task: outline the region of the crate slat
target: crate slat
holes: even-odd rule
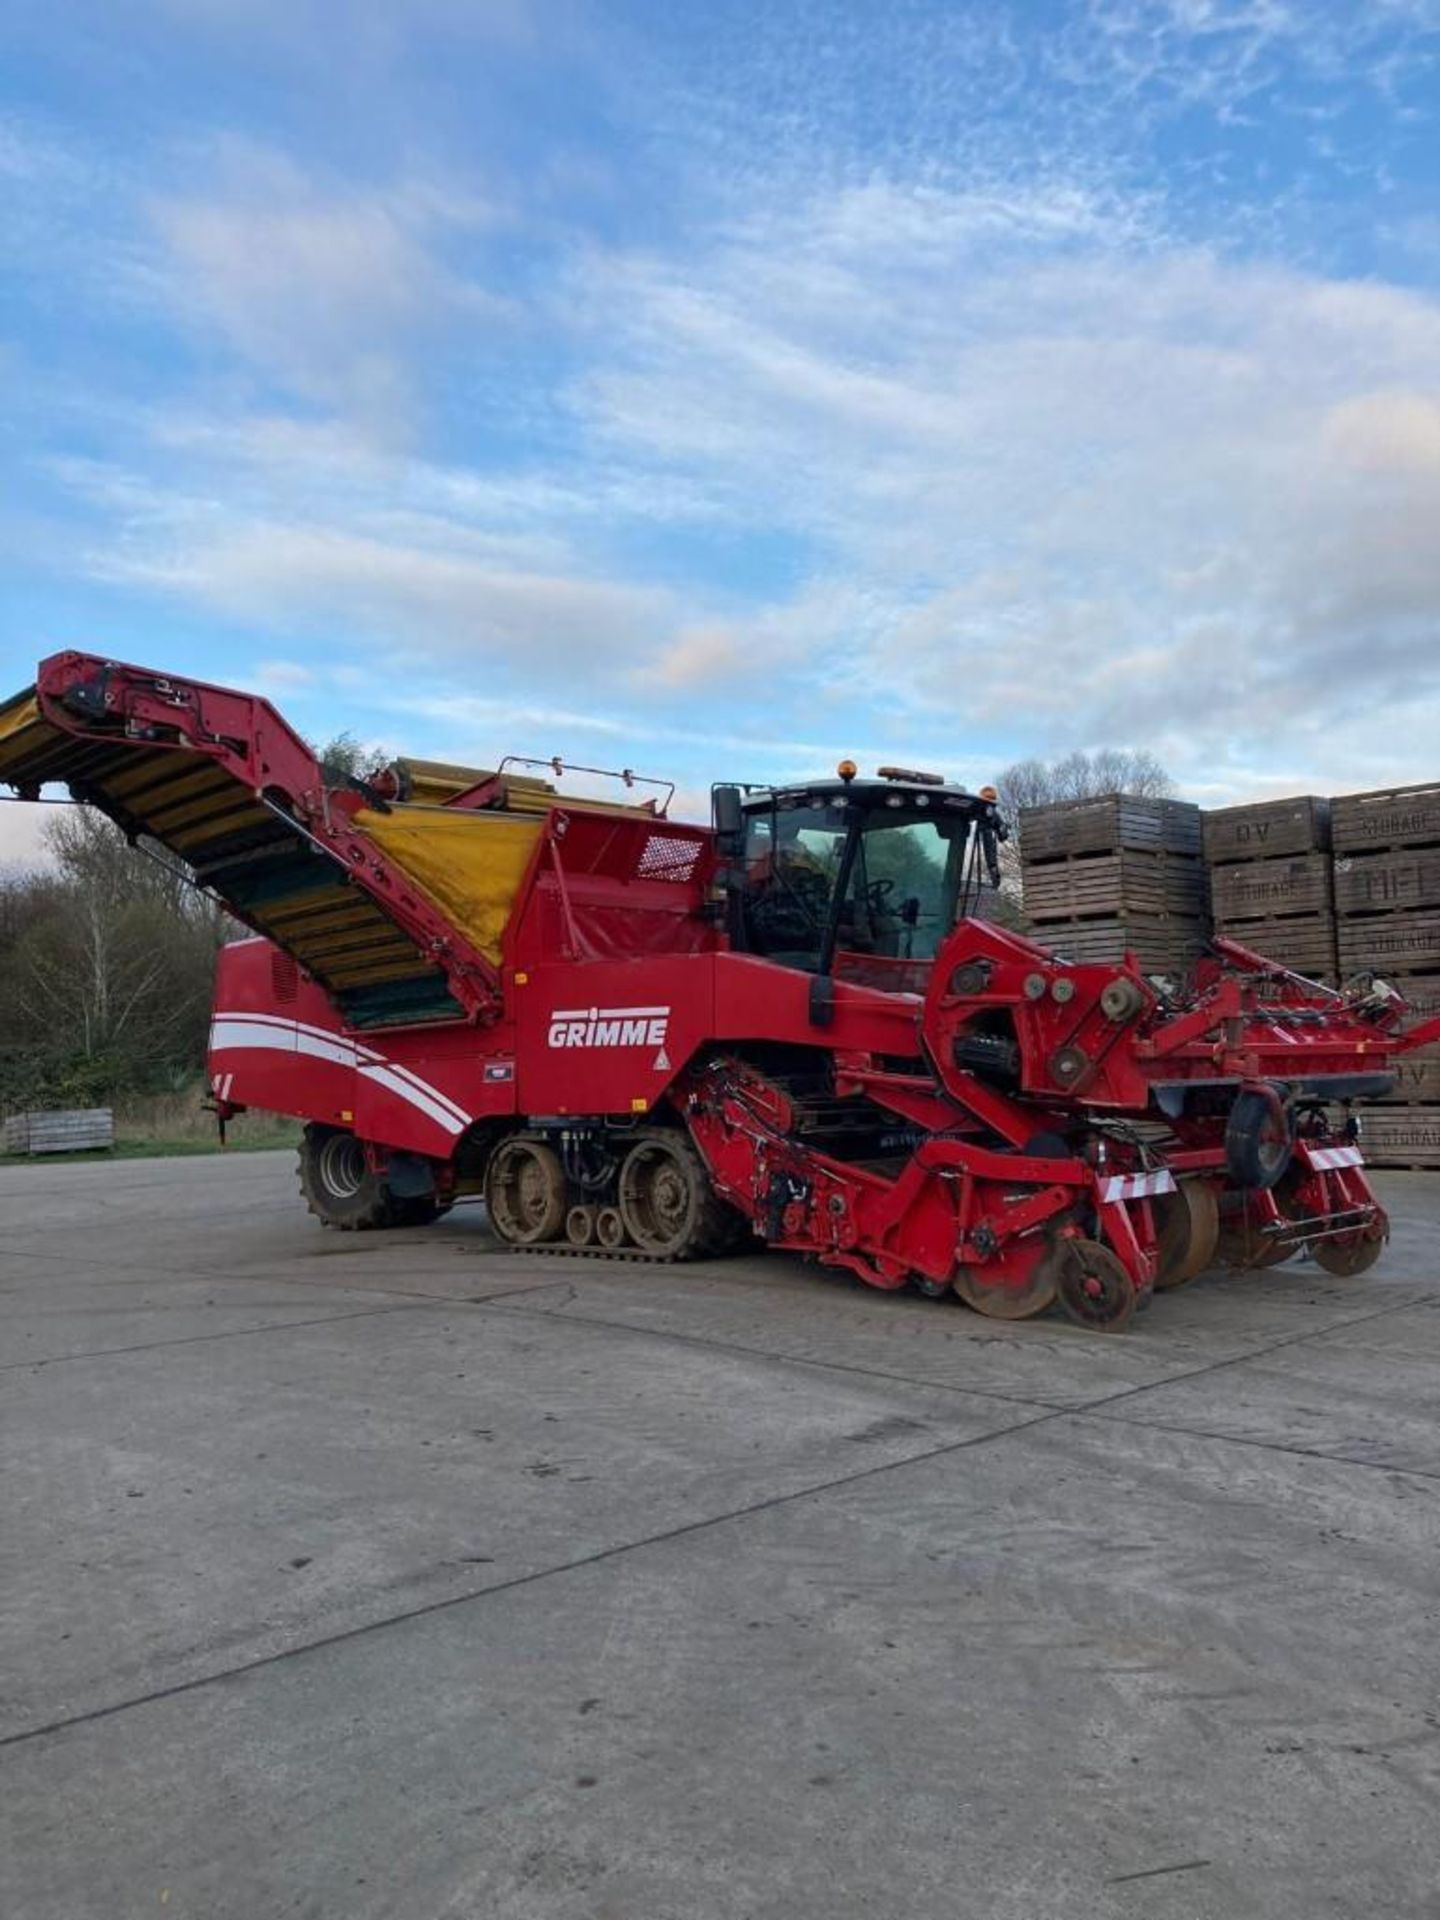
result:
[[[1216,921],[1269,920],[1291,914],[1328,914],[1331,910],[1331,862],[1325,853],[1315,852],[1289,857],[1213,867],[1211,882]]]
[[[1213,864],[1241,862],[1328,850],[1330,846],[1330,801],[1318,796],[1300,796],[1206,811],[1201,818],[1205,859]]]
[[[1335,853],[1411,845],[1440,844],[1440,785],[1434,782],[1336,797],[1331,804],[1332,843]]]

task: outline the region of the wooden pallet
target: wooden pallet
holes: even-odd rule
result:
[[[1085,852],[1112,853],[1122,849],[1160,851],[1198,855],[1201,850],[1200,809],[1189,802],[1114,794],[1081,801],[1056,803],[1022,810],[1017,825],[1022,856],[1027,865]]]
[[[1413,1105],[1406,1107],[1382,1106],[1368,1107],[1363,1114],[1361,1145],[1366,1162],[1373,1167],[1440,1170],[1440,1105]]]
[[[1391,849],[1363,854],[1339,854],[1334,857],[1334,885],[1336,910],[1343,915],[1398,910],[1440,908],[1440,847],[1424,849]]]
[[[1134,951],[1144,971],[1174,975],[1186,973],[1206,946],[1206,928],[1198,917],[1187,922],[1177,917],[1114,916],[1034,926],[1032,937],[1066,959],[1079,964],[1119,963],[1127,951]]]
[[[1330,849],[1330,801],[1316,796],[1304,796],[1207,811],[1202,816],[1203,849],[1206,860],[1213,864],[1250,861]]]
[[[1179,913],[1193,920],[1204,913],[1206,873],[1200,859],[1190,855],[1124,850],[1112,853],[1074,855],[1021,869],[1024,911],[1035,921],[1133,913],[1161,915]]]
[[[1227,935],[1269,960],[1307,977],[1333,985],[1338,981],[1335,921],[1328,913],[1282,919],[1246,920],[1232,923],[1217,919],[1216,932]]]
[[[1388,977],[1391,972],[1412,972],[1440,969],[1440,911],[1384,913],[1365,918],[1341,919],[1338,926],[1339,963],[1346,974],[1372,969]]]
[[[1337,797],[1331,802],[1332,844],[1336,854],[1387,848],[1440,844],[1440,783],[1423,784]]]
[[[111,1149],[114,1144],[113,1111],[108,1109],[43,1111],[18,1114],[5,1120],[1,1138],[5,1153],[34,1155]]]
[[[1228,924],[1242,920],[1269,920],[1293,914],[1327,915],[1332,911],[1330,857],[1319,851],[1289,857],[1218,866],[1210,871],[1215,917]]]

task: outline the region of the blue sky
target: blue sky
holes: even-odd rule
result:
[[[698,797],[715,777],[785,778],[854,756],[903,759],[979,783],[1014,756],[1117,743],[1152,746],[1194,799],[1364,787],[1440,775],[1440,0],[1054,0],[976,5],[540,0],[55,0],[0,25],[1,681],[6,692],[65,644],[262,688],[312,735],[345,727],[396,750],[479,761],[514,750],[665,772]],[[33,810],[0,809],[0,858],[31,843]]]

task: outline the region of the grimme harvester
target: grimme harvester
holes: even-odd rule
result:
[[[993,798],[897,768],[764,790],[717,786],[711,826],[676,823],[657,800],[616,804],[566,797],[537,775],[400,761],[357,779],[329,773],[264,699],[68,651],[42,663],[36,685],[0,708],[0,779],[31,799],[52,781],[173,854],[254,934],[221,952],[208,1068],[220,1121],[255,1107],[302,1117],[301,1186],[312,1212],[335,1228],[428,1223],[462,1196],[483,1194],[495,1233],[514,1246],[671,1262],[721,1250],[748,1234],[890,1289],[911,1286],[1005,1320],[1038,1314],[1057,1300],[1084,1326],[1118,1330],[1155,1288],[1176,1287],[1215,1261],[1263,1267],[1304,1246],[1332,1274],[1360,1274],[1379,1256],[1388,1225],[1364,1174],[1350,1102],[1384,1090],[1390,1058],[1440,1032],[1440,1021],[1402,1034],[1403,1002],[1374,980],[1337,995],[1223,939],[1184,982],[1146,977],[1135,963],[1079,965],[976,914],[1005,832]]]

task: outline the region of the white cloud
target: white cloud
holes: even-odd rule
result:
[[[460,319],[475,330],[499,322],[508,305],[445,263],[442,242],[450,232],[483,230],[497,215],[488,201],[417,176],[373,191],[321,182],[280,153],[233,139],[219,144],[220,185],[209,193],[159,197],[151,211],[169,257],[161,282],[166,297],[196,328],[220,335],[240,358],[299,399],[336,409],[354,425],[391,437],[410,425],[415,403],[414,355],[426,341],[435,341]]]
[[[1342,780],[1355,750],[1346,720],[1358,697],[1407,704],[1440,689],[1440,560],[1432,470],[1440,411],[1440,304],[1423,294],[1151,244],[1092,243],[1088,222],[1035,218],[994,231],[959,197],[888,190],[871,183],[859,228],[885,241],[858,248],[852,194],[758,217],[703,259],[591,265],[587,301],[615,346],[582,393],[592,431],[645,467],[672,469],[728,505],[747,499],[755,525],[786,525],[817,545],[822,573],[853,588],[824,621],[812,591],[748,624],[879,709],[1028,735],[1052,746],[1164,738],[1177,771],[1198,779],[1304,734],[1320,782]],[[679,686],[707,677],[721,640],[703,632],[676,646],[661,668]],[[723,646],[743,656],[748,623],[729,621]]]
[[[668,597],[653,589],[608,581],[509,570],[464,553],[386,543],[330,529],[275,522],[194,528],[170,558],[157,553],[116,555],[108,563],[108,577],[177,593],[228,617],[277,626],[307,625],[327,632],[360,630],[371,642],[389,643],[396,660],[459,659],[510,673],[541,673],[559,664],[571,665],[586,679],[606,673],[607,663],[633,649],[653,646],[670,613]]]

